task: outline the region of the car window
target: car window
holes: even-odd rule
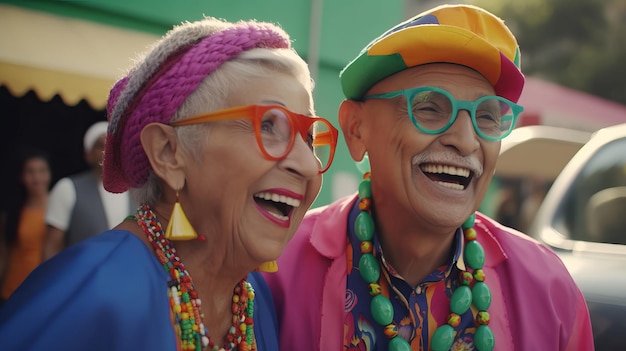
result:
[[[576,178],[561,204],[562,208],[558,213],[554,225],[561,228],[564,234],[574,240],[609,243],[626,244],[626,137],[608,143],[596,151]]]

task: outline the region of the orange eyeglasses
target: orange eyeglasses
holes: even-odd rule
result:
[[[267,159],[277,161],[285,158],[292,150],[296,135],[300,134],[320,163],[320,173],[324,173],[331,165],[335,151],[339,132],[326,119],[319,117],[313,117],[295,113],[279,105],[247,105],[220,110],[172,122],[171,126],[180,126],[234,119],[247,118],[252,122],[257,143],[262,153]]]

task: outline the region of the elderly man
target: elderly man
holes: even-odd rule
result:
[[[310,212],[279,261],[279,272],[267,275],[278,308],[282,350],[338,350],[593,350],[593,343],[588,310],[582,294],[557,256],[547,248],[477,212],[494,173],[502,139],[510,133],[522,108],[517,103],[525,80],[520,68],[520,53],[515,37],[499,18],[475,6],[439,6],[401,23],[372,41],[341,73],[341,83],[347,99],[340,105],[339,120],[350,154],[365,174],[357,194]]]
[[[113,227],[134,211],[136,206],[131,202],[128,192],[117,194],[107,192],[104,188],[102,182],[102,160],[105,144],[108,123],[103,121],[95,123],[88,128],[84,135],[83,140],[85,159],[90,168],[81,173],[60,179],[52,189],[48,203],[45,219],[48,229],[43,252],[43,259],[47,260],[66,247],[74,244]]]

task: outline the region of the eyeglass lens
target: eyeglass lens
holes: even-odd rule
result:
[[[453,112],[457,113],[462,109],[467,108],[467,104],[461,101],[455,101],[457,111],[454,111],[453,104],[450,97],[438,91],[425,90],[414,95],[411,103],[414,122],[418,124],[423,128],[427,130],[434,131],[447,127],[453,117]],[[473,109],[470,113],[475,119],[475,127],[484,134],[491,137],[499,137],[510,129],[513,120],[512,116],[506,116],[511,114],[511,108],[506,102],[495,97],[486,97],[477,100],[478,105],[474,104]]]
[[[270,155],[277,158],[284,157],[291,150],[288,150],[289,144],[292,139],[291,133],[297,128],[291,126],[291,120],[285,111],[277,108],[272,108],[265,112],[261,120],[260,127],[260,134],[264,149]],[[329,125],[319,120],[312,123],[308,131],[306,140],[304,140],[314,153],[320,163],[321,169],[324,169],[330,160],[331,149],[331,145],[327,143],[314,143],[315,135],[330,131]],[[301,135],[296,131],[296,136]]]

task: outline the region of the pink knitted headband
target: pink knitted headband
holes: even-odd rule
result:
[[[215,19],[206,19],[195,23],[187,23],[175,28],[164,37],[146,58],[125,77],[119,80],[111,90],[107,106],[109,125],[105,150],[103,172],[103,185],[109,192],[118,193],[143,185],[147,179],[150,166],[140,142],[140,132],[147,124],[155,122],[168,123],[172,117],[190,94],[197,88],[204,78],[225,62],[245,51],[255,48],[290,48],[289,37],[283,30],[272,24],[259,22],[242,22],[210,34],[207,22]]]

